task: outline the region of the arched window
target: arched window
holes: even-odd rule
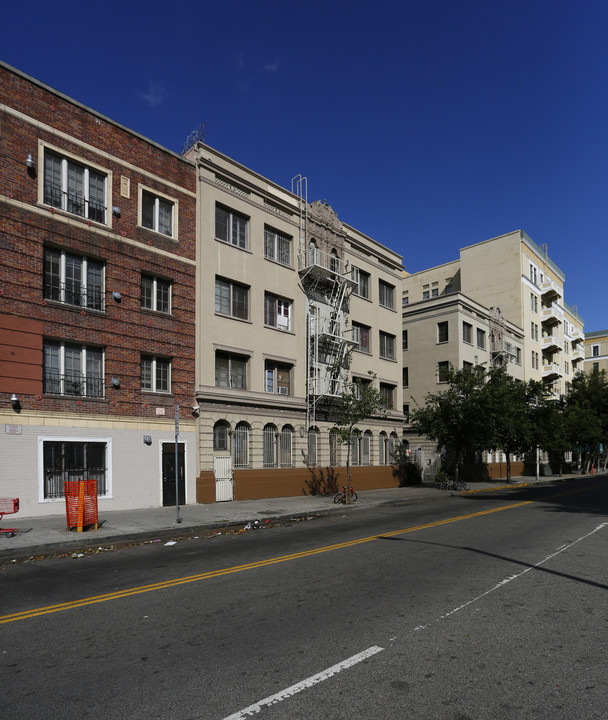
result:
[[[237,468],[249,467],[249,426],[244,422],[239,422],[236,426],[234,434],[234,467]]]
[[[263,467],[276,467],[277,463],[277,427],[273,424],[269,423],[264,426],[263,431]]]
[[[309,467],[313,467],[317,465],[318,437],[318,431],[316,427],[311,427],[308,431],[308,454],[307,463]]]
[[[387,464],[394,464],[396,460],[395,455],[395,449],[397,445],[398,441],[398,437],[396,433],[392,432],[389,438],[388,449],[388,453]]]
[[[335,248],[331,250],[330,257],[330,270],[335,273],[339,273],[339,268],[340,264],[337,252]]]
[[[351,436],[350,442],[351,446],[351,464],[354,466],[361,464],[361,435],[359,431],[355,430]]]
[[[289,426],[284,426],[281,432],[280,441],[280,448],[279,452],[280,458],[280,467],[292,467],[292,448],[293,428]]]
[[[215,423],[213,430],[213,451],[229,451],[229,425],[225,420],[220,420]]]
[[[388,457],[388,438],[386,432],[381,432],[379,435],[379,465],[386,465]]]

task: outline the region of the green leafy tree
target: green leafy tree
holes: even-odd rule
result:
[[[350,464],[352,444],[358,425],[362,420],[379,415],[386,415],[386,402],[379,390],[375,385],[376,377],[375,373],[369,372],[371,381],[365,382],[357,378],[342,391],[339,400],[331,407],[330,416],[336,431],[338,442],[346,444],[347,449],[346,470],[347,474],[346,491],[346,503],[350,502]]]
[[[565,400],[564,413],[567,424],[570,447],[578,447],[587,465],[597,463],[604,452],[608,439],[608,380],[605,370],[589,374],[579,373],[574,377]]]
[[[445,449],[453,454],[455,465],[454,472],[457,480],[459,472],[459,467],[465,458],[487,448],[491,443],[491,437],[485,415],[485,384],[487,372],[483,365],[478,364],[470,368],[459,370],[449,369],[447,376],[447,387],[443,392],[427,394],[424,407],[415,408],[412,414],[412,429],[419,434],[424,435],[437,443],[438,450]]]

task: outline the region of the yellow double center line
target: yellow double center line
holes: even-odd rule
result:
[[[230,567],[142,586],[89,597],[49,606],[37,608],[16,613],[0,616],[0,624],[8,623],[81,607],[123,598],[173,587],[193,582],[197,582],[235,573],[251,570],[350,547],[370,542],[382,537],[390,537],[448,524],[486,515],[497,512],[518,508],[532,503],[535,501],[526,501],[419,525],[335,544],[288,555],[281,556],[246,564]]]

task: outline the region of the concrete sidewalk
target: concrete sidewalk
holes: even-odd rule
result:
[[[441,499],[457,493],[438,489],[431,485],[425,485],[361,491],[357,503],[347,506],[333,504],[333,496],[303,496],[180,506],[179,514],[182,521],[178,524],[176,508],[170,507],[117,511],[99,511],[99,529],[80,532],[67,530],[65,514],[43,517],[22,517],[18,514],[6,515],[0,523],[0,560],[18,560],[33,556],[50,555],[68,552],[75,553],[83,549],[105,547],[149,540],[167,541],[172,538],[191,537],[200,533],[208,534],[234,528],[243,529],[250,523],[265,524],[334,513],[356,512],[386,504],[402,504]],[[504,480],[472,484],[470,493],[505,488],[515,488],[534,483],[534,478],[517,477],[507,486]],[[19,532],[12,538],[1,534],[1,528],[19,528]]]

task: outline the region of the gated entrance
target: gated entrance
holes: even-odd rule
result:
[[[233,487],[232,464],[231,456],[214,456],[214,470],[216,490],[216,502],[227,501],[233,500]]]

